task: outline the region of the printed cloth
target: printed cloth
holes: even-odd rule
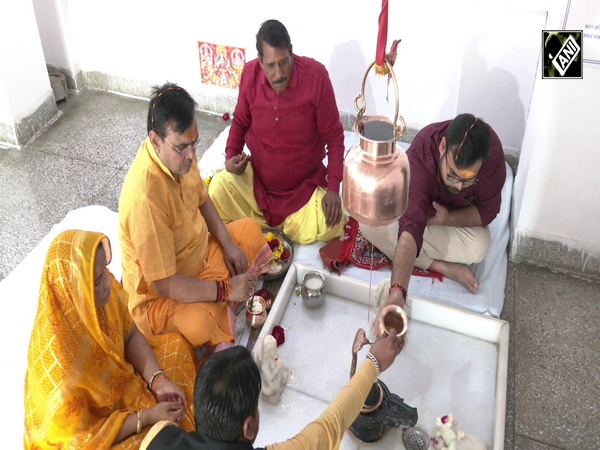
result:
[[[351,263],[357,267],[369,270],[378,270],[384,267],[392,268],[392,261],[382,252],[368,241],[364,236],[360,230],[358,222],[354,218],[350,217],[346,223],[343,236],[339,239],[334,240],[320,249],[320,255],[325,265],[333,272],[340,274],[344,267]],[[412,273],[413,276],[429,277],[443,282],[443,275],[435,271],[430,271],[414,267]]]

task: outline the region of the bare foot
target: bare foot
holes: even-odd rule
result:
[[[463,264],[438,260],[434,260],[429,268],[430,270],[434,270],[466,287],[471,293],[477,293],[479,287],[479,283],[473,274],[467,266]]]

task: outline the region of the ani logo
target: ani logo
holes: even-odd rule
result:
[[[552,31],[544,30],[542,34],[543,58],[543,73],[542,78],[582,78],[582,30],[570,31],[561,30],[557,31]]]

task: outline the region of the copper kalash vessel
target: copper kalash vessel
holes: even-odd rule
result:
[[[376,379],[366,399],[361,411],[349,429],[355,437],[366,443],[371,443],[380,440],[391,427],[397,428],[401,426],[414,427],[418,419],[417,409],[404,403],[403,399],[391,392],[381,380]],[[357,331],[352,348],[352,361],[350,377],[355,374],[357,354],[363,346],[370,343],[366,337],[366,332],[362,328]]]
[[[343,202],[349,214],[359,222],[374,226],[381,226],[389,224],[398,219],[407,208],[410,177],[409,163],[405,151],[396,143],[406,130],[404,119],[399,114],[399,102],[397,81],[391,65],[386,61],[385,66],[393,81],[396,97],[394,121],[385,116],[377,115],[363,115],[366,109],[365,86],[367,76],[374,63],[367,70],[363,79],[361,93],[355,99],[355,105],[358,115],[353,130],[360,138],[359,142],[352,147],[345,159],[343,179]],[[362,98],[362,107],[358,104]]]

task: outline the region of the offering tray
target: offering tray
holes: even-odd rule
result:
[[[404,348],[391,367],[380,376],[392,393],[399,395],[409,405],[418,408],[418,425],[432,433],[437,417],[453,412],[460,429],[482,438],[488,449],[503,449],[504,441],[509,325],[505,321],[454,308],[409,295],[407,311],[409,322]],[[308,309],[296,291],[305,272],[314,268],[294,263],[290,267],[260,335],[270,334],[276,324],[285,329],[285,343],[276,350],[292,373],[279,404],[275,405],[260,400],[261,427],[255,445],[263,446],[291,438],[312,421],[317,419],[348,381],[351,361],[351,346],[358,328],[365,329],[369,338],[373,340],[373,302],[376,286],[347,277],[323,272],[326,282],[325,302],[320,308]],[[349,432],[345,433],[340,449],[404,449],[401,428],[390,428],[383,438],[376,443],[366,444],[358,440]],[[370,346],[366,345],[358,355],[359,368]]]

